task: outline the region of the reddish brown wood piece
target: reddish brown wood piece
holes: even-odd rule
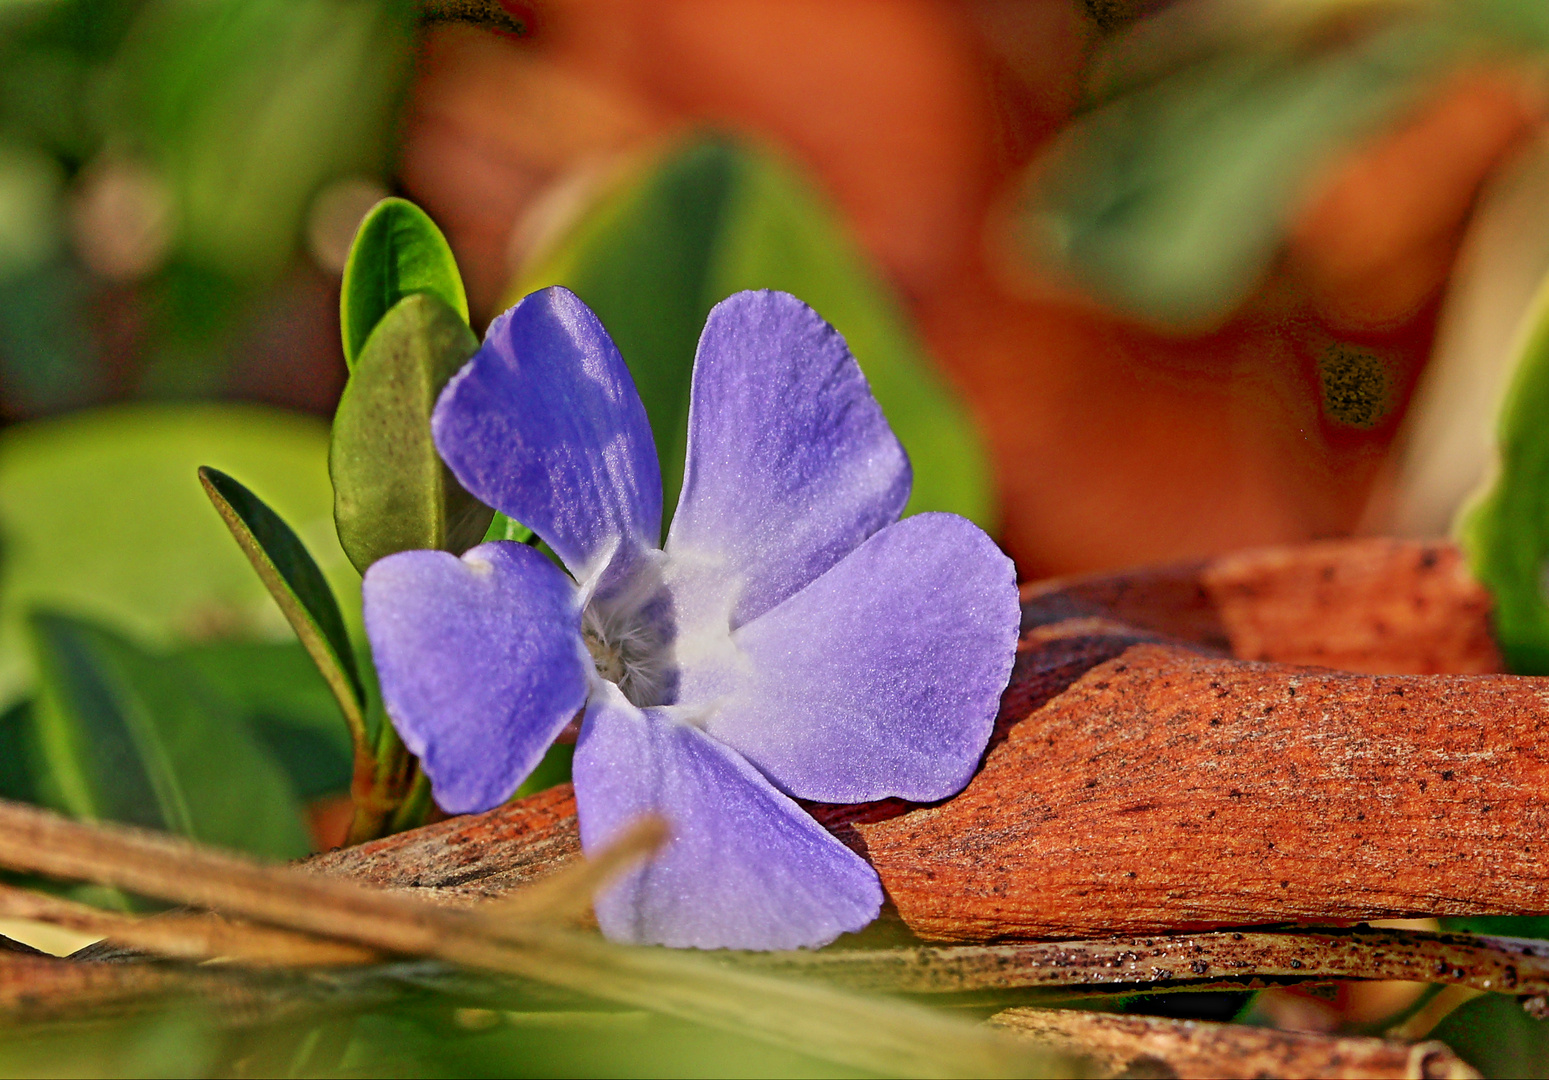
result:
[[[1229,652],[1239,658],[1316,665],[1374,674],[1483,674],[1503,671],[1501,658],[1490,634],[1488,593],[1469,575],[1463,555],[1452,542],[1365,538],[1245,551],[1202,562],[1139,569],[1125,573],[1034,583],[1023,588],[1024,628],[1084,616],[1103,616],[1186,643]]]
[[[1177,647],[1141,643],[1097,666],[1017,725],[962,794],[942,805],[856,828],[904,922],[928,939],[974,941],[1416,914],[1549,913],[1549,871],[1541,838],[1549,824],[1549,683],[1512,677],[1376,677],[1206,658]]]
[[[571,785],[564,784],[483,814],[462,816],[357,846],[337,849],[308,859],[302,865],[316,872],[352,878],[381,888],[412,891],[428,900],[461,906],[497,896],[545,877],[581,855],[575,801]]]

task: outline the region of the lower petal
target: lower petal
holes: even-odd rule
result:
[[[599,896],[595,906],[600,925],[610,939],[634,943],[705,948],[783,949],[824,945],[842,933],[861,929],[878,914],[882,896],[877,874],[734,753],[663,709],[639,710],[610,688],[605,698],[592,700],[576,751],[573,769],[584,851],[597,851],[642,815],[657,813],[668,820],[672,839],[653,859]]]
[[[1014,569],[1009,559],[972,522],[948,513],[917,514],[881,530],[805,589],[735,632],[738,675],[683,673],[682,703],[692,706],[695,687],[735,687],[715,701],[702,703],[709,715],[705,731],[747,758],[777,785],[798,798],[846,803],[894,797],[930,802],[954,794],[969,781],[987,743],[1014,658],[1020,618]]]
[[[581,639],[575,587],[558,568],[529,546],[504,541],[476,546],[460,558],[441,551],[405,551],[380,560],[368,569],[363,583],[364,615],[385,705],[406,746],[420,757],[439,805],[451,813],[480,812],[505,801],[533,769],[555,737],[586,703],[589,662]]]

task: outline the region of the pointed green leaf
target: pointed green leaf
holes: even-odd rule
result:
[[[424,212],[408,200],[391,198],[381,201],[361,222],[345,268],[341,292],[341,329],[345,359],[353,371],[371,333],[384,316],[406,296],[424,292],[440,299],[468,323],[468,306],[465,291],[453,254],[439,229]]]
[[[699,333],[711,306],[741,289],[773,288],[790,292],[810,304],[845,336],[914,466],[915,487],[907,512],[952,510],[993,529],[996,515],[986,452],[963,404],[930,363],[898,303],[819,195],[784,162],[731,141],[709,138],[682,146],[608,195],[558,244],[522,273],[512,299],[553,283],[570,287],[597,312],[630,367],[653,427],[662,464],[665,507],[674,507],[683,473],[689,382]]]
[[[364,746],[365,734],[364,709],[365,697],[353,652],[335,596],[309,552],[291,528],[259,498],[233,478],[217,470],[201,466],[198,475],[210,499],[330,687],[357,745]]]
[[[281,768],[236,715],[187,666],[170,657],[156,657],[107,630],[62,615],[41,613],[31,619],[41,683],[38,738],[47,787],[56,792],[60,808],[85,819],[117,821],[172,831],[201,841],[279,858],[305,855],[310,845],[296,797]]]
[[[341,545],[361,572],[378,559],[401,550],[436,548],[458,553],[481,541],[494,513],[465,492],[442,462],[431,439],[430,416],[442,388],[476,351],[479,344],[460,314],[433,295],[421,293],[403,298],[382,318],[362,350],[335,414],[329,464],[335,490],[335,520]]]
[[[1498,422],[1497,468],[1488,490],[1460,514],[1456,531],[1469,557],[1473,575],[1493,593],[1495,634],[1511,670],[1522,674],[1549,675],[1549,281],[1544,281],[1514,349],[1513,374]]]
[[[41,773],[36,736],[36,706],[31,700],[21,699],[0,713],[0,798],[35,803],[41,801],[41,788],[37,779]]]

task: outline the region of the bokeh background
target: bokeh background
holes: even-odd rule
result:
[[[355,222],[376,197],[396,191],[420,202],[448,233],[467,280],[477,326],[499,310],[532,265],[630,166],[705,131],[738,136],[779,155],[814,188],[903,307],[930,364],[968,408],[988,454],[999,533],[1026,577],[1070,573],[1381,527],[1382,468],[1436,338],[1439,310],[1481,192],[1524,154],[1543,124],[1543,15],[1530,3],[1341,2],[1151,3],[1110,0],[540,2],[505,5],[518,30],[421,21],[426,10],[406,0],[9,0],[0,12],[0,406],[8,424],[117,400],[248,400],[327,417],[344,378],[335,318],[338,276]]]
[[[197,486],[194,468],[210,464],[240,478],[294,526],[333,584],[359,646],[359,578],[334,536],[327,425],[347,375],[339,343],[339,280],[358,221],[384,195],[412,198],[444,229],[463,272],[475,330],[532,287],[569,284],[603,316],[642,387],[666,465],[670,506],[692,346],[708,306],[739,287],[796,291],[844,332],[916,463],[916,508],[957,509],[992,530],[1029,580],[1355,533],[1441,534],[1490,469],[1492,434],[1524,319],[1549,272],[1549,5],[1537,0],[0,0],[0,792],[85,817],[137,822],[280,858],[338,841],[351,749],[327,690]],[[1438,1033],[1499,1075],[1549,1068],[1549,1038],[1508,999],[1489,997],[1459,1011]],[[1259,1022],[1355,1030],[1403,1007],[1345,987],[1326,1000],[1258,998]]]

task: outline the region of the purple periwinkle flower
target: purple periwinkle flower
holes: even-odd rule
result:
[[[876,873],[792,801],[940,800],[962,789],[977,768],[1012,664],[1019,621],[1013,566],[980,529],[959,516],[932,512],[898,520],[912,487],[910,466],[842,337],[805,304],[783,292],[739,292],[712,310],[700,340],[692,380],[686,471],[678,509],[660,549],[662,483],[647,416],[624,361],[595,315],[573,294],[557,286],[531,295],[493,322],[480,351],[444,390],[432,418],[436,447],[459,480],[472,494],[534,530],[570,574],[531,547],[509,542],[485,543],[463,554],[405,551],[375,563],[364,578],[365,616],[386,705],[408,747],[421,757],[439,803],[453,813],[485,810],[508,798],[564,727],[584,708],[573,768],[583,848],[595,851],[646,812],[664,816],[672,838],[653,859],[597,898],[597,917],[607,937],[635,943],[764,949],[820,945],[872,921],[883,897]]]

